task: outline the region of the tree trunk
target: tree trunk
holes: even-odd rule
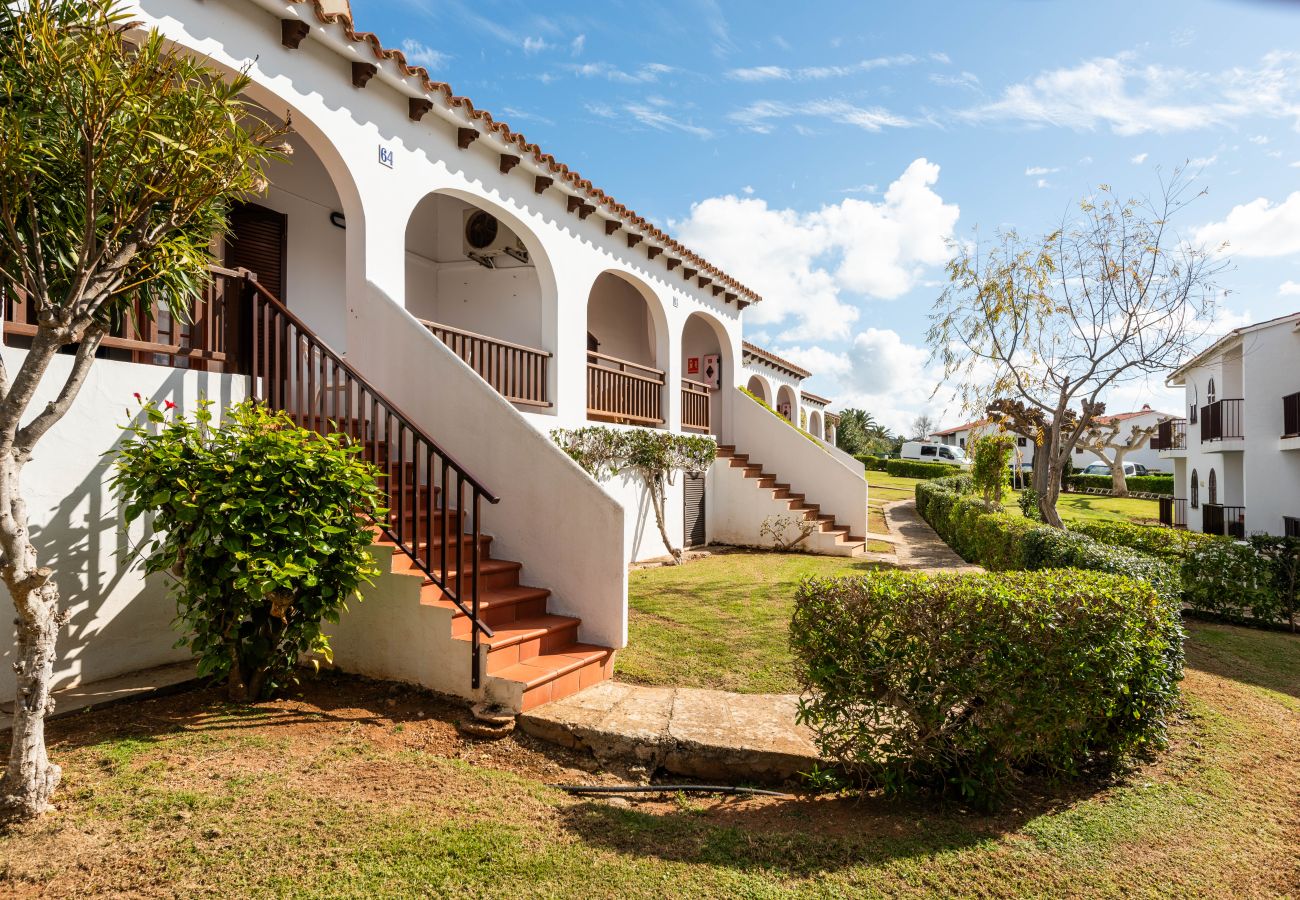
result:
[[[1116,497],[1128,497],[1129,493],[1124,472],[1124,451],[1117,449],[1111,463],[1112,485],[1112,494]]]
[[[1043,450],[1047,453],[1047,463],[1042,474],[1036,472],[1037,480],[1041,483],[1036,486],[1038,492],[1037,503],[1041,519],[1044,523],[1056,528],[1063,528],[1063,523],[1056,507],[1059,498],[1064,458],[1060,446],[1059,433],[1053,429]]]
[[[58,631],[64,621],[58,610],[59,594],[50,569],[37,566],[37,554],[28,537],[27,519],[19,484],[21,466],[12,450],[0,457],[0,495],[6,501],[0,509],[6,564],[0,567],[0,576],[7,586],[16,611],[16,688],[10,756],[0,787],[0,805],[28,819],[54,808],[51,800],[61,778],[61,768],[48,760],[44,737],[45,719],[55,705],[50,694]]]
[[[674,549],[667,533],[664,515],[665,495],[663,480],[660,475],[647,473],[644,478],[650,494],[653,509],[660,534],[665,547],[674,565],[680,563],[680,551]]]

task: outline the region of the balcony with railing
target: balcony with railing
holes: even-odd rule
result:
[[[1186,451],[1187,419],[1177,419],[1163,422],[1158,425],[1156,434],[1151,438],[1151,448],[1161,452]]]
[[[1300,391],[1286,396],[1282,397],[1283,413],[1283,428],[1281,442],[1281,449],[1288,450],[1300,450]]]
[[[1219,400],[1202,407],[1200,411],[1200,435],[1202,444],[1218,445],[1207,449],[1241,449],[1240,444],[1244,441],[1243,420],[1244,401],[1239,398]]]
[[[698,431],[707,434],[711,432],[711,388],[707,384],[683,378],[681,389],[682,415],[682,430]]]
[[[587,366],[587,410],[589,418],[639,425],[657,426],[664,424],[663,401],[665,373],[661,370],[589,350]]]
[[[1202,531],[1207,534],[1232,537],[1243,541],[1246,535],[1245,520],[1246,508],[1242,506],[1230,506],[1218,504],[1204,503],[1202,507]]]
[[[422,324],[468,365],[496,391],[512,403],[537,407],[548,407],[552,405],[548,397],[548,370],[551,353],[546,351],[426,320],[419,319]]]
[[[1160,523],[1168,527],[1184,529],[1187,527],[1187,502],[1186,498],[1161,497],[1158,501]]]

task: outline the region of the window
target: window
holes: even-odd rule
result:
[[[1284,536],[1296,538],[1300,538],[1300,517],[1283,516],[1284,528]]]
[[[1214,379],[1210,377],[1207,387],[1207,405],[1211,405],[1215,403],[1216,393],[1216,388]]]
[[[1198,396],[1196,388],[1194,384],[1189,386],[1190,397],[1189,412],[1188,420],[1190,424],[1194,425],[1198,423]]]
[[[1027,438],[1023,437],[1019,437],[1017,440],[1017,446],[1022,448],[1027,446]]]
[[[920,447],[921,456],[937,456],[937,448],[934,446],[927,446],[929,445]]]
[[[955,458],[951,450],[947,447],[941,447],[940,450],[940,457],[944,459],[953,460]]]
[[[1209,473],[1208,480],[1208,503],[1211,505],[1217,505],[1218,501],[1217,492],[1217,480],[1216,471],[1212,468]]]
[[[1190,482],[1190,506],[1193,510],[1199,508],[1199,480],[1197,470],[1193,469],[1191,473]]]
[[[965,438],[960,438],[959,441],[960,446],[964,448],[966,444],[966,442]]]
[[[1074,450],[1076,455],[1081,455],[1084,453],[1084,449],[1082,447],[1076,446]]]

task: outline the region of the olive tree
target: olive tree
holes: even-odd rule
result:
[[[1012,400],[1035,412],[1043,430],[1036,454],[1045,464],[1035,470],[1038,509],[1044,522],[1062,528],[1057,508],[1062,472],[1073,450],[1104,410],[1103,395],[1124,384],[1171,370],[1202,338],[1212,314],[1216,278],[1227,264],[1223,258],[1181,240],[1170,222],[1191,200],[1188,180],[1178,170],[1155,197],[1122,200],[1106,185],[1080,203],[1077,214],[1051,233],[1032,239],[1004,230],[990,244],[962,243],[947,266],[948,284],[934,305],[927,341],[967,409],[984,409],[992,400]]]
[[[1107,418],[1095,419],[1092,425],[1079,439],[1079,446],[1094,453],[1110,468],[1112,477],[1112,493],[1119,497],[1127,497],[1129,492],[1124,471],[1124,462],[1127,454],[1141,449],[1148,444],[1157,431],[1160,423],[1147,425],[1130,424],[1126,432],[1122,420],[1113,417]]]
[[[0,359],[0,575],[16,608],[16,696],[10,756],[0,786],[0,804],[28,817],[49,809],[61,770],[48,759],[44,739],[58,629],[66,622],[52,569],[42,564],[31,541],[21,478],[40,441],[73,405],[104,338],[135,304],[160,304],[181,319],[208,277],[211,242],[225,230],[228,202],[264,188],[263,164],[279,152],[280,130],[259,124],[242,95],[246,77],[224,80],[167,44],[157,32],[144,32],[122,16],[113,0],[28,0],[0,5],[0,286],[14,302],[26,304],[38,328],[15,369]],[[54,357],[71,352],[71,362],[56,383],[40,391]],[[35,405],[39,392],[53,398]]]

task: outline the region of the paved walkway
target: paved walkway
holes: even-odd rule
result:
[[[897,567],[927,572],[955,571],[964,572],[982,571],[981,567],[967,563],[943,541],[928,523],[917,512],[914,498],[884,504],[883,511],[887,526],[898,539],[894,545]]]
[[[560,745],[589,750],[602,762],[644,766],[650,774],[657,770],[724,783],[780,783],[812,770],[820,761],[811,730],[795,723],[796,695],[740,694],[698,689],[654,687],[609,681],[521,715],[517,725],[525,732]]]
[[[196,663],[187,661],[124,674],[99,681],[56,690],[52,695],[56,703],[51,718],[58,717],[177,689],[196,681]],[[10,729],[12,724],[13,701],[0,703],[0,730]]]

